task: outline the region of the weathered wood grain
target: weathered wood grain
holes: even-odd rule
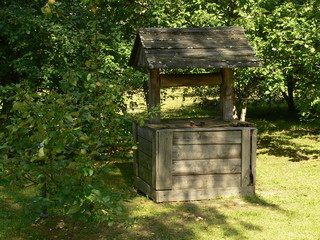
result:
[[[158,50],[160,49],[151,49],[145,50],[146,55],[149,59],[156,58],[174,58],[172,57],[181,58],[201,58],[219,56],[224,56],[228,57],[232,56],[236,57],[237,56],[252,56],[256,53],[252,50],[252,48],[247,46],[245,47],[235,47],[230,49],[215,47],[213,47],[209,49],[161,49],[161,51]]]
[[[217,27],[197,28],[142,28],[138,29],[138,32],[144,33],[148,32],[161,33],[186,33],[190,32],[194,33],[209,32],[243,32],[244,30],[244,28],[243,27],[235,26],[232,26],[228,27]]]
[[[213,46],[217,48],[224,48],[243,47],[247,47],[248,45],[247,39],[225,39],[221,40],[211,39],[197,39],[197,41],[193,39],[188,39],[190,40],[179,40],[181,41],[174,40],[152,41],[143,41],[142,44],[143,48],[148,49],[198,49],[196,48],[205,49],[209,49],[213,47]]]
[[[242,171],[241,182],[241,186],[245,187],[251,185],[250,177],[251,171],[250,167],[251,155],[251,137],[250,130],[248,129],[244,129],[242,132],[242,158]]]
[[[146,52],[144,51],[142,51],[142,43],[140,43],[139,48],[139,49],[141,52],[142,53],[138,56],[138,60],[136,60],[137,62],[137,66],[140,67],[146,66],[148,64],[148,60],[146,54]]]
[[[197,131],[191,132],[174,132],[173,137],[173,144],[176,145],[191,144],[189,145],[206,144],[232,144],[232,143],[236,144],[240,144],[241,142],[241,131],[225,131],[221,130],[219,131],[201,131],[195,132]]]
[[[144,66],[150,69],[165,68],[224,68],[247,67],[259,67],[260,63],[248,41],[243,28],[239,27],[220,27],[218,28],[177,28],[173,29],[167,28],[144,28],[138,30],[134,46],[129,63],[132,66]],[[136,55],[140,56],[138,59]]]
[[[253,195],[255,190],[256,146],[256,129],[252,127],[230,127],[228,123],[225,127],[217,127],[175,128],[174,123],[183,124],[189,122],[180,120],[169,120],[165,121],[168,126],[163,128],[162,124],[148,124],[142,127],[135,125],[137,133],[135,135],[137,140],[140,142],[137,153],[138,162],[138,176],[135,181],[135,186],[157,202],[172,201],[198,200],[212,198],[217,196],[240,195]],[[213,119],[206,119],[210,122]],[[141,129],[143,133],[139,133]]]
[[[156,190],[169,189],[173,188],[172,187],[172,136],[172,132],[168,131],[158,131],[158,150],[159,148],[156,170],[156,176],[157,174],[156,183]]]
[[[206,174],[211,174],[234,173],[241,173],[241,159],[239,158],[237,159],[224,159],[202,160],[189,160],[173,161],[172,166],[172,174],[175,175],[183,175]]]
[[[229,68],[224,68],[220,71],[222,71],[222,82],[220,90],[220,98],[222,110],[222,119],[226,121],[231,121],[234,119],[233,116],[233,109],[234,105],[233,96],[233,70]]]
[[[255,187],[256,181],[256,161],[257,143],[257,129],[253,129],[252,131],[251,129],[251,169],[252,179],[252,183]]]
[[[173,176],[172,190],[173,189],[195,189],[216,188],[236,187],[240,187],[241,174],[218,174],[216,175],[195,175],[177,176]]]
[[[162,191],[158,191],[156,194],[156,202],[180,201],[202,200],[215,198],[221,196],[236,196],[240,195],[243,196],[250,195],[254,194],[254,187],[250,186],[252,187],[240,187],[222,188],[218,188],[196,189],[190,189],[176,190]]]
[[[151,69],[161,68],[168,69],[173,68],[171,69],[180,68],[225,68],[246,67],[259,67],[260,65],[261,64],[257,61],[226,61],[224,60],[220,61],[216,61],[216,62],[205,59],[206,58],[200,59],[187,58],[185,59],[168,59],[165,61],[148,61],[148,67]]]
[[[195,61],[199,60],[203,61],[204,59],[209,62],[216,63],[222,63],[227,62],[225,63],[230,63],[235,62],[233,63],[246,62],[258,62],[256,58],[252,56],[217,56],[207,57],[197,56],[194,56],[190,57],[164,57],[148,58],[149,63],[150,62],[152,62],[159,61],[157,62],[175,61],[179,62],[186,61],[191,61],[191,60]]]
[[[141,151],[138,152],[139,161],[139,165],[141,165],[145,168],[149,170],[151,173],[152,169],[152,157],[148,155]]]
[[[139,164],[139,177],[147,183],[151,185],[152,181],[152,171],[146,168],[141,164]]]
[[[157,178],[157,165],[159,150],[159,140],[156,130],[153,135],[152,144],[152,181],[151,186],[154,190],[156,188]]]
[[[150,128],[145,126],[143,127],[137,126],[137,131],[139,136],[151,142],[153,141],[153,137],[155,133],[154,133],[155,131],[154,130]]]
[[[152,142],[149,141],[139,136],[138,137],[138,147],[139,151],[140,151],[148,155],[148,156],[152,156]]]
[[[135,177],[134,180],[134,185],[137,189],[145,194],[152,199],[156,201],[156,199],[157,199],[155,190],[148,184],[138,177]]]
[[[161,41],[172,40],[176,41],[187,40],[209,40],[216,39],[214,40],[235,39],[247,39],[246,35],[242,32],[212,32],[208,31],[210,32],[198,32],[195,36],[194,32],[190,32],[170,33],[160,33],[152,32],[140,33],[141,39],[144,41]]]
[[[161,87],[170,87],[189,86],[209,86],[220,85],[222,81],[222,77],[220,73],[215,73],[217,74],[164,74],[160,75],[161,83]]]
[[[215,159],[239,158],[241,158],[241,145],[219,145],[209,144],[207,145],[174,145],[172,148],[172,158],[175,160],[194,160]]]
[[[149,72],[148,91],[148,103],[149,111],[151,111],[151,108],[160,108],[160,73],[159,69],[150,69]],[[159,112],[149,119],[150,123],[159,123],[160,121],[160,112]]]

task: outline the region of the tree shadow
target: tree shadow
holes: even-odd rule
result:
[[[239,211],[258,206],[286,213],[277,205],[268,202],[259,196],[249,196],[238,199],[231,198],[221,201],[213,199],[212,200],[168,203],[157,204],[138,194],[133,187],[133,162],[115,163],[115,165],[118,169],[120,174],[114,175],[109,187],[115,187],[115,191],[126,191],[128,194],[129,205],[125,205],[124,210],[113,226],[109,226],[105,223],[95,224],[89,224],[79,221],[74,223],[70,218],[61,218],[53,217],[37,225],[21,228],[19,235],[22,238],[32,236],[38,239],[68,239],[72,240],[88,238],[97,239],[110,239],[145,240],[149,239],[156,240],[160,240],[164,239],[169,240],[192,240],[205,236],[209,237],[218,235],[225,239],[232,239],[241,240],[250,239],[245,233],[252,232],[260,232],[264,230],[262,225],[254,224],[248,220],[241,219],[236,216],[231,216],[225,213],[223,209],[235,208]],[[136,219],[133,219],[132,226],[128,228],[126,221],[134,216],[133,212],[137,213]],[[14,211],[12,218],[16,218],[18,213]],[[9,212],[14,209],[9,208],[5,212]]]
[[[30,198],[29,194],[28,194],[14,186],[13,186],[7,181],[0,179],[0,239],[17,239],[21,236],[24,235],[23,230],[26,226],[30,225],[36,214],[37,213],[26,211],[26,207],[29,202]]]
[[[223,203],[215,201],[215,199],[209,200],[172,203],[162,203],[158,204],[146,199],[142,200],[137,206],[142,208],[146,205],[155,211],[138,217],[136,227],[127,229],[113,229],[114,239],[142,239],[165,239],[171,240],[179,239],[184,240],[198,239],[202,235],[213,236],[219,231],[223,238],[232,239],[250,239],[244,233],[248,231],[254,231],[258,232],[263,231],[263,227],[244,220],[240,220],[234,217],[230,217],[221,210],[221,207],[237,207],[245,209],[253,206],[264,207],[287,214],[287,211],[282,209],[277,205],[269,202],[257,195],[243,197],[239,200],[230,199],[226,199]],[[132,165],[129,163],[119,163],[117,166],[124,177],[128,188],[132,188],[133,186],[131,181],[132,177],[131,173]],[[127,209],[126,215],[130,217],[132,209]],[[158,207],[164,209],[163,211],[157,211]],[[139,194],[131,198],[136,198]],[[144,195],[142,193],[140,197]]]
[[[209,237],[219,235],[223,236],[223,238],[240,240],[249,239],[244,233],[244,231],[252,231],[259,232],[263,230],[262,226],[257,225],[249,222],[231,217],[229,217],[221,211],[220,211],[218,206],[211,206],[207,204],[202,204],[202,201],[195,201],[193,202],[167,203],[155,204],[157,203],[144,203],[150,205],[154,205],[154,208],[166,208],[163,212],[158,213],[158,212],[151,213],[138,219],[138,223],[136,227],[122,231],[114,232],[116,237],[113,239],[121,239],[134,240],[138,239],[145,240],[151,239],[160,240],[166,239],[167,240],[193,240],[205,236]]]
[[[260,147],[266,150],[262,150],[258,153],[262,154],[266,154],[275,156],[280,157],[289,157],[289,161],[296,162],[305,161],[309,160],[311,155],[314,158],[318,158],[319,155],[320,157],[320,150],[312,149],[308,149],[309,145],[304,145],[293,143],[289,140],[294,138],[287,135],[288,139],[283,139],[283,137],[276,138],[272,136],[264,136],[260,138],[258,142],[258,146],[262,146]]]
[[[320,137],[320,131],[319,127],[316,127],[304,125],[296,121],[279,121],[273,122],[261,120],[254,121],[258,127],[258,149],[261,149],[258,154],[266,154],[275,156],[280,157],[288,157],[290,161],[295,162],[306,161],[312,158],[317,159],[320,155],[320,150],[316,149],[310,149],[310,146],[302,143],[304,142],[298,143],[292,142],[293,139],[302,138],[309,140],[313,140],[317,141]]]

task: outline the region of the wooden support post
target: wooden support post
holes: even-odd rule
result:
[[[148,102],[147,104],[149,109],[147,110],[150,111],[151,109],[152,108],[158,108],[159,112],[155,115],[153,116],[149,119],[150,123],[160,123],[160,72],[159,69],[151,69],[149,70],[148,93]]]
[[[157,139],[158,143],[157,145],[159,150],[158,151],[157,155],[156,168],[156,190],[172,189],[172,150],[173,136],[173,132],[171,131],[158,131]]]
[[[234,120],[233,113],[233,106],[234,108],[233,99],[234,95],[233,92],[233,70],[230,68],[223,68],[222,70],[221,68],[222,76],[222,82],[220,90],[220,97],[221,107],[222,119],[225,121],[229,121]]]
[[[256,180],[256,162],[257,144],[257,129],[253,129],[252,131],[251,129],[251,175],[252,179],[251,179],[253,186],[255,186]]]
[[[250,177],[251,173],[250,165],[251,163],[251,135],[249,127],[242,130],[242,174],[241,188],[242,187],[246,187],[252,185]]]

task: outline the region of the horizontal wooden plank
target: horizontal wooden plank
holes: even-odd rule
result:
[[[240,187],[241,183],[241,174],[219,174],[215,175],[197,175],[177,176],[173,176],[173,180],[172,189],[193,189],[214,188],[235,187]]]
[[[224,143],[230,144],[228,143],[240,144],[241,142],[241,131],[240,131],[234,130],[236,131],[209,131],[187,132],[174,132],[173,139],[173,144],[175,145],[192,144],[192,145],[197,144],[226,144]]]
[[[156,194],[156,202],[182,201],[200,200],[216,198],[216,197],[225,196],[236,196],[240,195],[242,196],[253,195],[255,191],[254,186],[249,186],[251,187],[241,187],[219,188],[196,189],[171,190],[167,191],[157,191]]]
[[[209,49],[213,47],[218,48],[226,48],[241,47],[245,47],[250,46],[247,40],[245,39],[232,39],[224,40],[208,39],[204,40],[206,39],[200,40],[200,39],[196,41],[194,40],[185,40],[177,41],[173,40],[153,41],[143,41],[142,44],[144,48],[149,49],[189,49],[198,49],[196,48],[205,49]]]
[[[225,159],[203,160],[191,160],[177,161],[173,161],[173,166],[172,164],[173,170],[173,175],[183,175],[204,174],[208,174],[231,173],[241,173],[241,159],[239,158],[237,159]]]
[[[144,167],[144,166],[140,164],[138,168],[139,168],[139,174],[138,176],[147,183],[151,185],[152,185],[152,171]]]
[[[138,32],[141,33],[153,32],[162,33],[186,33],[191,32],[195,33],[204,32],[241,32],[245,31],[243,27],[235,26],[231,26],[229,27],[217,27],[197,28],[142,28],[138,29]]]
[[[161,51],[158,50],[160,49],[149,49],[145,50],[146,56],[146,57],[151,58],[159,57],[159,58],[163,57],[168,58],[172,57],[181,58],[188,57],[192,58],[194,57],[198,58],[202,57],[223,56],[242,56],[253,55],[255,54],[254,50],[250,47],[238,47],[236,48],[221,48],[199,49],[161,49]]]
[[[253,124],[248,122],[241,122],[238,120],[234,120],[230,122],[225,122],[220,119],[210,118],[185,118],[183,119],[161,119],[161,124],[145,124],[150,128],[156,130],[166,131],[181,132],[196,132],[200,131],[202,132],[209,131],[207,132],[218,131],[241,131],[247,128],[251,129],[255,129]],[[194,123],[193,125],[190,123]]]
[[[156,201],[156,193],[154,189],[148,184],[138,177],[135,177],[134,180],[134,186],[141,192],[145,194],[152,199]]]
[[[207,86],[220,85],[222,81],[222,75],[219,73],[211,73],[213,74],[207,73],[209,74],[164,74],[160,75],[161,83],[161,87],[170,87],[189,86]]]
[[[138,147],[139,151],[140,151],[148,155],[148,156],[152,156],[152,143],[149,141],[139,136],[138,137]]]
[[[168,69],[173,68],[171,69],[180,68],[227,68],[246,67],[260,67],[261,65],[259,61],[245,61],[241,62],[231,61],[225,61],[217,62],[211,61],[207,59],[174,59],[176,60],[156,61],[148,61],[148,66],[150,69],[159,68]]]
[[[229,57],[221,56],[217,56],[215,57],[210,57],[202,58],[204,57],[197,58],[199,57],[192,58],[192,61],[200,60],[204,60],[204,58],[207,62],[216,63],[221,63],[225,62],[229,63],[248,62],[259,62],[259,59],[254,56],[243,56]],[[164,63],[171,62],[186,62],[191,61],[191,58],[190,57],[186,58],[178,58],[172,57],[174,58],[154,58],[152,59],[150,58],[149,57],[148,62],[150,62],[156,61]]]
[[[155,134],[154,130],[151,130],[153,129],[147,127],[143,127],[137,126],[137,135],[151,142],[153,141],[153,138]]]
[[[226,39],[247,39],[246,35],[242,32],[219,32],[215,31],[217,32],[202,32],[194,33],[190,32],[180,33],[158,33],[152,32],[140,33],[141,40],[144,41],[161,41],[172,40],[176,41],[185,40],[208,40],[217,39],[221,40]]]
[[[215,159],[239,158],[241,158],[241,145],[229,145],[209,144],[207,145],[174,145],[172,149],[172,158],[176,160],[191,160],[196,159],[194,160]]]
[[[138,151],[138,161],[139,165],[141,165],[147,169],[151,171],[152,167],[152,157],[148,155],[141,151]]]

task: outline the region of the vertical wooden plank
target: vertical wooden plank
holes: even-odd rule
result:
[[[253,185],[254,186],[255,186],[256,180],[256,161],[257,143],[257,129],[253,129],[252,131],[251,129],[251,174],[252,178],[251,181]]]
[[[157,168],[156,165],[157,165],[158,153],[159,149],[158,148],[158,131],[154,131],[153,133],[152,140],[152,161],[151,159],[152,165],[152,170],[151,168],[152,174],[152,179],[151,185],[153,189],[156,189]]]
[[[156,181],[156,190],[159,190],[172,189],[172,150],[173,136],[173,132],[169,131],[160,131],[162,130],[158,131],[158,137],[159,141],[158,146],[159,152],[158,150],[158,155],[156,171],[157,176]]]
[[[138,169],[139,169],[138,166],[139,162],[138,161],[138,152],[135,148],[133,151],[133,165],[134,175],[135,177],[139,176]],[[137,144],[138,138],[138,134],[137,130],[138,132],[137,124],[134,120],[132,126],[133,135],[133,139],[135,144]]]
[[[221,105],[222,119],[225,121],[229,121],[234,120],[233,113],[234,108],[233,99],[234,94],[233,93],[233,70],[230,68],[223,68],[221,69],[222,75],[222,83],[220,89],[220,99]]]
[[[242,170],[241,185],[242,187],[246,187],[250,185],[251,184],[250,177],[251,172],[250,168],[251,148],[251,136],[249,127],[242,130]]]
[[[159,69],[151,69],[149,70],[148,93],[148,102],[147,104],[150,112],[151,107],[152,108],[158,108],[159,110],[160,111],[160,73]],[[149,119],[150,123],[160,123],[160,112],[158,113]]]

